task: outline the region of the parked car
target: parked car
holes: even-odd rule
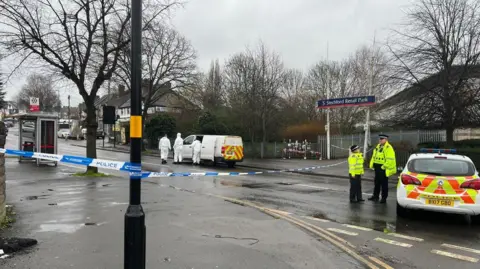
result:
[[[400,176],[397,188],[397,215],[403,217],[407,216],[410,210],[422,210],[465,215],[476,221],[480,220],[480,176],[474,164],[470,158],[464,155],[456,154],[456,150],[452,149],[421,149],[419,153],[412,154]]]
[[[70,130],[68,129],[60,129],[57,133],[57,137],[60,138],[70,138]]]

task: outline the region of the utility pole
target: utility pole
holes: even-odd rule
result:
[[[330,160],[331,158],[331,150],[330,131],[330,108],[327,108],[327,124],[325,130],[326,128],[327,136],[327,159]],[[330,99],[330,78],[329,74],[330,70],[327,69],[327,84],[326,91],[327,99]],[[327,41],[327,68],[329,68],[328,64],[329,56],[329,44]]]
[[[68,115],[67,115],[69,127],[70,129],[70,115],[71,117],[70,111],[71,113],[70,108],[70,98],[71,98],[69,94],[68,97]]]
[[[125,217],[124,252],[124,269],[145,269],[146,253],[146,237],[145,214],[141,205],[141,159],[142,137],[141,96],[142,97],[141,89],[142,41],[142,0],[131,0],[131,31],[132,35],[131,44],[132,59],[131,66],[131,105],[130,128],[130,139],[131,143],[130,154],[130,176],[129,205],[126,212]]]
[[[370,107],[367,107],[366,116],[366,123],[364,128],[365,132],[364,147],[364,155],[366,158],[366,156],[368,152],[368,141],[370,141]],[[376,33],[374,33],[374,37],[372,49],[370,70],[369,82],[368,95],[372,95],[373,90],[374,70],[374,64],[375,56],[374,58],[375,52],[374,53],[375,47],[375,39]]]

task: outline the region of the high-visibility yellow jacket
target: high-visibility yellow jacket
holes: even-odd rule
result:
[[[371,158],[369,167],[372,168],[374,164],[381,164],[382,166],[381,168],[386,171],[386,176],[388,177],[393,175],[397,172],[395,151],[394,150],[392,146],[387,141],[383,146],[380,144],[377,145],[373,152],[372,158]]]
[[[364,166],[363,168],[364,163],[364,159],[362,153],[353,153],[349,156],[348,160],[349,166],[349,174],[353,177],[355,177],[357,175],[363,175],[364,173]]]

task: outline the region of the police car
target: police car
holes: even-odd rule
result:
[[[480,215],[480,180],[479,173],[476,169],[474,164],[469,157],[455,154],[457,150],[451,149],[421,149],[419,153],[413,154],[410,156],[404,169],[400,175],[397,187],[397,215],[404,217],[410,209],[417,209],[449,213],[462,214],[472,216],[477,220]]]

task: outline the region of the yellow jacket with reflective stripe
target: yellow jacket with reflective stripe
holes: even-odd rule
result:
[[[373,152],[372,158],[371,158],[369,167],[373,169],[373,164],[382,164],[382,169],[386,170],[386,176],[388,177],[392,175],[396,174],[397,170],[396,163],[396,159],[395,152],[392,146],[387,141],[382,147],[379,143],[376,147]]]
[[[348,160],[349,166],[349,174],[353,176],[353,177],[357,175],[363,175],[364,173],[364,166],[363,168],[364,163],[364,159],[362,153],[353,153],[349,156]]]

